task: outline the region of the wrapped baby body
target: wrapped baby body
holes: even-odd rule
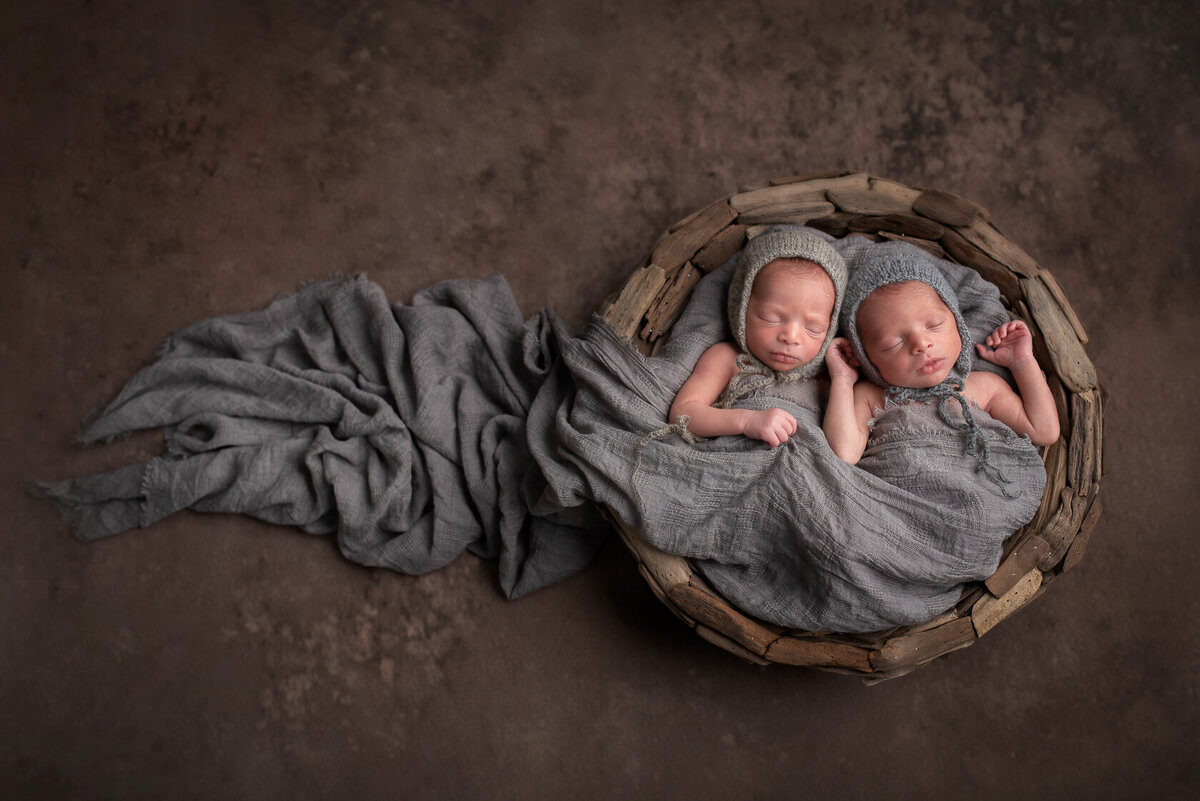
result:
[[[1004,477],[998,482],[987,479],[967,433],[941,420],[936,402],[897,404],[878,414],[868,449],[857,466],[844,463],[830,449],[822,432],[821,385],[809,379],[772,381],[733,405],[750,408],[782,407],[796,419],[797,430],[783,445],[773,448],[743,436],[726,436],[689,443],[680,435],[637,440],[628,431],[649,430],[689,376],[692,366],[712,343],[729,337],[725,300],[745,293],[727,286],[736,273],[736,259],[703,279],[661,353],[649,359],[614,345],[620,340],[606,326],[595,324],[564,348],[564,362],[579,391],[556,411],[554,458],[535,447],[541,461],[571,464],[575,475],[560,476],[552,504],[567,505],[585,496],[607,504],[657,549],[691,558],[701,573],[735,608],[790,629],[862,632],[924,622],[957,602],[965,583],[989,577],[999,562],[1004,540],[1033,516],[1041,500],[1046,474],[1036,446],[980,410],[974,410],[975,433],[987,440],[989,465]],[[1008,319],[995,288],[964,267],[920,254],[920,258],[943,274],[957,301],[968,337]],[[842,253],[852,274],[881,253],[864,239],[834,240],[809,229],[782,229],[762,236],[823,237]],[[621,479],[634,473],[635,492]]]

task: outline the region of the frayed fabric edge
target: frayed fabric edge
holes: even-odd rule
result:
[[[67,481],[51,482],[32,480],[26,480],[21,482],[21,489],[32,498],[49,502],[57,512],[61,520],[69,525],[73,537],[81,542],[89,542],[94,541],[84,536],[81,529],[83,520],[83,504],[75,502],[64,496],[61,488]]]
[[[137,493],[133,498],[107,498],[88,501],[70,497],[70,486],[81,479],[68,479],[57,481],[46,481],[27,479],[20,483],[21,489],[32,498],[50,503],[57,511],[61,519],[70,526],[72,535],[77,540],[88,543],[97,541],[134,528],[146,528],[153,521],[149,521],[150,475],[152,465],[163,460],[161,456],[139,465],[128,465],[126,469],[136,467],[140,468]],[[89,535],[83,531],[86,511],[89,507],[118,501],[138,504],[136,525],[130,525],[115,531]]]

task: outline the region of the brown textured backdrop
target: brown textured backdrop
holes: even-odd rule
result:
[[[1198,12],[1191,2],[587,2],[94,0],[60,4],[0,3],[0,270],[1,450],[0,627],[0,793],[9,798],[876,798],[1184,798],[1199,788],[1200,699],[1197,384]],[[499,597],[492,564],[469,558],[419,579],[359,568],[339,558],[331,542],[239,518],[182,514],[151,529],[84,547],[49,508],[22,495],[21,479],[95,472],[158,452],[153,434],[82,450],[68,441],[81,419],[149,359],[167,333],[201,317],[258,307],[302,282],[332,273],[365,271],[399,301],[438,279],[505,273],[526,312],[550,305],[578,324],[618,286],[667,225],[745,183],[842,167],[956,192],[986,205],[1001,228],[1058,277],[1091,334],[1089,349],[1108,391],[1103,515],[1083,563],[975,646],[881,686],[808,670],[749,667],[693,636],[654,600],[617,539],[585,573],[513,604]]]

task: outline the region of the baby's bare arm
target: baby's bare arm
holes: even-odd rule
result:
[[[826,361],[830,375],[830,390],[822,427],[830,447],[839,458],[851,464],[856,464],[864,453],[869,433],[868,424],[872,410],[870,399],[869,385],[857,381],[857,371],[853,365],[848,340],[840,338],[834,340],[826,354]],[[865,408],[867,413],[865,417],[862,412]]]
[[[982,405],[991,416],[1007,425],[1019,434],[1026,435],[1037,445],[1049,445],[1058,440],[1060,432],[1058,412],[1044,374],[1032,354],[1032,336],[1024,322],[1017,320],[1001,325],[986,339],[986,345],[977,345],[978,354],[984,359],[1008,368],[1016,381],[1019,392],[1014,392],[1009,385],[997,376],[981,373],[970,376],[968,383],[975,383],[980,390]]]
[[[738,434],[761,440],[774,447],[786,441],[797,429],[797,422],[792,415],[781,409],[754,410],[717,408],[713,405],[738,370],[736,362],[737,348],[728,342],[713,345],[702,355],[693,372],[676,397],[670,409],[670,422],[676,422],[683,414],[689,417],[688,430],[692,433],[704,437]]]

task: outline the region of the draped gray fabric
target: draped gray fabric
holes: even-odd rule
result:
[[[467,551],[499,559],[500,585],[513,598],[577,572],[589,562],[608,533],[595,509],[585,507],[541,517],[530,516],[522,499],[521,478],[530,460],[524,437],[526,412],[554,361],[554,343],[570,334],[547,312],[523,322],[505,280],[444,282],[417,294],[410,305],[389,306],[380,287],[361,278],[314,284],[259,311],[207,320],[181,331],[169,340],[159,361],[138,373],[117,397],[80,435],[84,442],[102,441],[135,429],[165,427],[167,455],[103,476],[39,485],[35,490],[57,501],[85,541],[150,524],[180,509],[240,513],[318,534],[336,534],[340,551],[351,561],[415,574],[437,569]]]
[[[822,436],[819,385],[805,380],[751,397],[745,403],[788,408],[801,424],[797,435],[777,449],[743,437],[722,437],[689,445],[678,438],[647,440],[664,422],[671,402],[705,347],[726,336],[725,299],[731,264],[703,280],[662,353],[647,359],[596,318],[578,337],[549,311],[523,321],[504,279],[444,282],[421,292],[408,304],[388,305],[380,288],[361,277],[314,284],[259,311],[203,321],[174,335],[157,362],[139,373],[81,435],[85,442],[101,441],[140,428],[164,427],[168,451],[160,458],[101,476],[36,485],[36,491],[59,503],[85,541],[150,524],[180,509],[243,513],[317,534],[335,534],[341,553],[354,562],[416,574],[443,566],[465,551],[498,560],[501,589],[511,598],[550,584],[586,567],[607,534],[596,504],[608,505],[662,550],[693,558],[709,580],[741,610],[784,626],[861,632],[925,620],[956,601],[963,582],[988,576],[996,566],[1004,538],[1031,517],[1040,500],[1045,473],[1035,447],[991,419],[984,422],[995,462],[1005,474],[1012,500],[975,474],[961,437],[919,408],[896,407],[879,417],[869,450],[857,468],[836,459]]]

